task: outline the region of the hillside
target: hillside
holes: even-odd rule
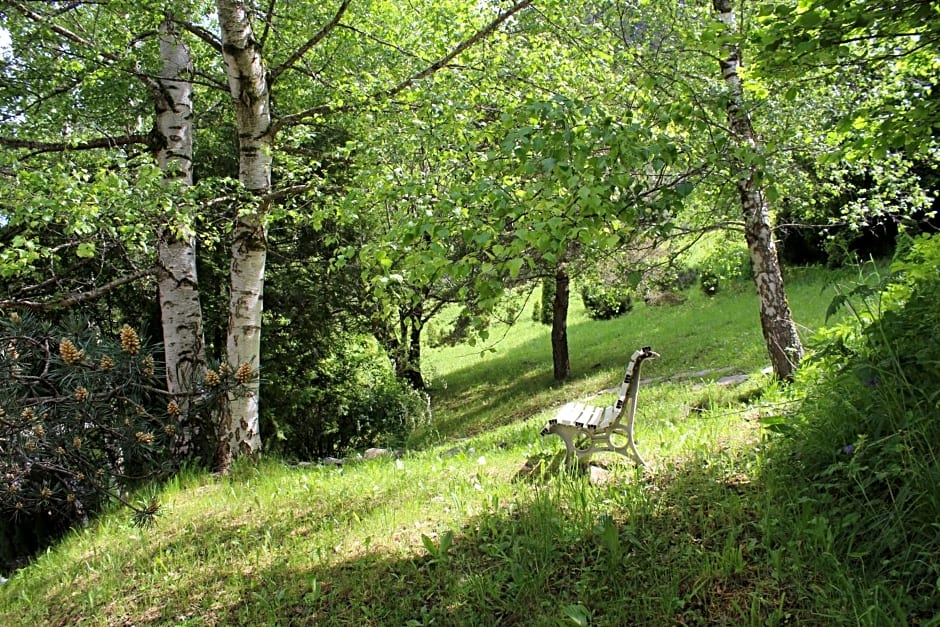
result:
[[[427,359],[432,374],[434,422],[402,456],[348,462],[342,466],[292,466],[273,459],[238,465],[228,478],[188,472],[157,490],[162,512],[152,527],[135,528],[126,511],[117,510],[69,537],[0,587],[0,624],[175,624],[418,625],[693,624],[856,623],[857,616],[831,614],[842,602],[845,570],[827,571],[804,561],[773,533],[779,514],[762,485],[760,419],[782,413],[791,401],[760,374],[764,364],[755,298],[744,285],[709,298],[693,293],[683,307],[638,307],[622,319],[593,323],[575,306],[569,334],[575,379],[565,386],[552,385],[547,327],[538,327],[525,316],[484,354],[465,346],[434,350]],[[539,438],[539,431],[554,407],[565,400],[588,397],[616,385],[626,356],[638,345],[650,344],[663,355],[643,373],[637,438],[653,469],[646,475],[617,459],[602,458],[603,472],[566,474],[548,468],[561,446],[556,438]],[[824,289],[829,273],[811,270],[790,273],[790,300],[797,319],[809,333],[821,323],[832,294]],[[718,386],[714,381],[730,372],[750,375],[745,383]]]

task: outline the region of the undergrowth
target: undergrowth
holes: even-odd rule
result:
[[[940,238],[917,240],[910,254],[892,265],[891,273],[862,275],[855,286],[838,294],[830,311],[845,306],[852,315],[820,335],[814,348],[815,358],[804,366],[800,376],[807,398],[774,443],[766,473],[771,492],[780,495],[788,506],[767,521],[773,537],[787,543],[805,559],[824,554],[847,581],[842,593],[848,598],[854,619],[864,624],[940,624],[940,463],[940,393],[937,385],[940,380],[940,275]]]

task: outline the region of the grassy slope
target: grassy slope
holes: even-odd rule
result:
[[[765,365],[754,296],[744,290],[708,299],[695,294],[683,308],[638,308],[620,320],[590,323],[576,303],[569,332],[574,380],[562,387],[552,383],[548,329],[524,320],[481,358],[465,346],[434,351],[426,357],[434,376],[435,424],[401,460],[383,459],[327,468],[288,468],[274,461],[241,466],[226,480],[200,474],[182,476],[162,491],[165,513],[150,530],[134,528],[120,511],[75,534],[0,587],[0,624],[431,624],[559,624],[588,618],[601,625],[713,622],[765,624],[794,618],[837,623],[839,617],[824,617],[827,574],[802,571],[777,548],[764,545],[759,513],[768,507],[755,481],[756,416],[768,409],[739,404],[754,395],[759,382],[729,389],[685,379],[663,380],[690,371],[721,367],[754,374]],[[657,380],[642,389],[638,438],[655,471],[642,477],[630,466],[611,459],[609,483],[593,486],[581,475],[527,473],[524,463],[545,460],[561,446],[558,440],[539,438],[538,431],[554,405],[616,385],[629,352],[648,343],[664,355],[643,373]],[[821,294],[822,276],[813,273],[790,280],[790,300],[800,324],[818,326],[830,297]]]

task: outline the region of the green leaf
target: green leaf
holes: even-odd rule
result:
[[[95,256],[96,247],[93,242],[82,242],[77,246],[76,252],[77,256],[83,258],[91,258]]]
[[[569,604],[564,607],[563,610],[566,616],[576,625],[583,627],[587,627],[590,623],[590,614],[586,607],[580,604]]]
[[[511,259],[507,262],[507,266],[511,278],[517,278],[524,263],[524,259],[516,257],[518,258]]]
[[[847,302],[848,298],[845,294],[840,293],[835,296],[828,306],[825,316],[825,320],[828,321],[832,316],[836,314],[841,307]]]
[[[431,538],[425,534],[421,534],[421,539],[424,546],[428,553],[433,556],[437,556],[439,551],[437,546]]]

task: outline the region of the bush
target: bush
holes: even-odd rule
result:
[[[706,295],[713,295],[717,294],[723,282],[745,277],[749,278],[753,275],[750,257],[746,248],[738,246],[721,246],[700,264],[699,271],[699,283],[702,290]]]
[[[592,282],[582,285],[581,290],[582,299],[589,316],[593,319],[605,320],[620,316],[630,311],[633,306],[633,289],[627,286],[617,285],[609,285],[599,282]]]
[[[541,291],[540,300],[533,309],[533,320],[541,324],[552,325],[553,321],[554,307],[554,301],[556,289],[555,277],[544,277],[541,281]]]
[[[341,456],[355,450],[377,445],[388,446],[401,445],[415,428],[429,419],[427,397],[396,377],[390,361],[372,339],[348,338],[345,343],[339,343],[333,354],[310,366],[308,370],[290,379],[284,378],[266,383],[261,396],[267,423],[274,432],[263,436],[285,455],[301,459],[315,459],[327,456]]]
[[[0,548],[0,557],[6,565],[39,549],[77,522],[83,521],[111,499],[118,498],[135,484],[162,474],[166,470],[167,446],[174,427],[161,391],[162,372],[152,347],[144,344],[135,330],[125,324],[118,337],[107,336],[83,320],[73,319],[60,326],[48,324],[30,315],[0,318],[0,511],[7,519],[0,526],[5,541]]]
[[[709,270],[702,270],[699,276],[700,287],[701,287],[703,293],[709,296],[712,296],[718,293],[720,285],[720,276],[713,271]]]
[[[940,495],[936,488],[940,479],[940,423],[936,418],[937,390],[940,383],[940,311],[935,304],[940,300],[940,238],[918,240],[909,258],[892,266],[895,273],[885,285],[862,284],[836,299],[831,310],[846,305],[854,315],[849,322],[825,331],[816,347],[816,358],[799,373],[809,393],[796,418],[776,427],[790,436],[776,445],[770,473],[782,493],[797,488],[800,507],[814,506],[816,519],[828,523],[827,536],[841,560],[856,564],[873,585],[896,591],[895,608],[903,606],[902,620],[911,623],[940,611],[934,585],[940,576],[940,541],[935,524],[940,518]],[[882,616],[882,622],[898,621],[898,616]]]

